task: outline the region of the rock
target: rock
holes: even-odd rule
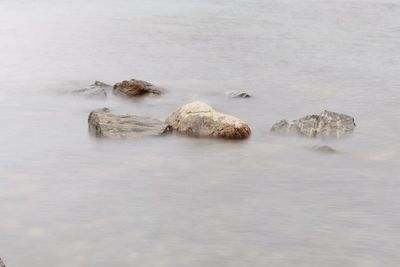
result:
[[[94,111],[90,113],[88,120],[89,127],[89,131],[97,136],[101,137],[122,138],[130,138],[146,136],[155,136],[160,135],[167,132],[167,124],[159,120],[146,117],[142,117],[133,115],[114,115],[110,113],[109,109],[103,107],[103,109]]]
[[[318,126],[318,134],[321,136],[327,136],[340,137],[345,135],[354,131],[356,125],[353,117],[347,115],[326,111],[325,111],[319,116],[320,120]]]
[[[94,85],[93,83],[94,86],[103,87],[110,88],[111,86],[111,85],[104,83],[100,81],[95,81]]]
[[[328,111],[324,111],[319,115],[309,115],[294,121],[290,122],[283,120],[279,122],[274,124],[271,129],[272,132],[284,134],[295,134],[312,137],[334,137],[339,138],[351,133],[354,131],[356,125],[353,117],[343,114]]]
[[[125,81],[127,80],[121,82],[114,85],[113,89],[113,93],[129,97],[133,97],[147,95],[160,95],[162,94],[162,90],[154,85],[145,81],[144,81],[132,79],[128,81]]]
[[[95,81],[95,83],[91,85],[89,86],[91,87],[75,90],[70,93],[75,94],[77,94],[82,95],[87,97],[96,98],[106,98],[107,96],[106,88],[107,89],[111,88],[111,86],[99,81]]]
[[[299,129],[298,129],[296,124],[292,123],[289,123],[289,122],[285,120],[281,120],[280,122],[276,123],[272,126],[271,131],[275,133],[286,134],[294,134],[299,133]]]
[[[173,130],[180,133],[185,133],[193,136],[212,137],[218,137],[232,139],[243,139],[249,137],[251,133],[249,126],[244,122],[237,118],[216,111],[206,103],[196,101],[183,106],[169,116],[166,121],[169,127]]]
[[[336,150],[330,147],[331,146],[323,145],[316,145],[312,147],[312,150],[318,152],[326,154],[332,154],[336,153]]]
[[[6,267],[6,266],[2,260],[1,259],[0,257],[0,267]]]
[[[228,92],[227,95],[233,98],[249,98],[252,96],[246,93],[247,92],[239,91],[234,91],[232,92]]]

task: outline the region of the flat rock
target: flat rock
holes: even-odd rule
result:
[[[70,93],[77,95],[81,95],[86,97],[95,98],[105,98],[107,97],[107,93],[106,90],[111,88],[111,86],[102,82],[98,81],[95,81],[94,84],[90,85],[91,86],[86,88],[75,90],[74,90]]]
[[[129,80],[130,81],[125,80],[121,82],[114,85],[113,88],[113,92],[116,94],[125,96],[130,97],[134,97],[148,95],[160,95],[162,94],[162,90],[156,86],[148,82],[140,80],[133,79]]]
[[[343,114],[328,111],[324,111],[319,115],[309,115],[294,121],[289,122],[286,120],[282,120],[272,126],[271,131],[275,133],[286,134],[294,134],[311,137],[332,137],[339,138],[351,133],[354,131],[356,125],[353,117]]]
[[[174,131],[200,137],[218,137],[232,139],[244,139],[250,136],[251,132],[250,127],[244,122],[238,118],[218,112],[207,104],[199,101],[196,101],[183,106],[169,116],[166,121],[169,127]]]
[[[249,98],[252,96],[247,93],[243,91],[233,91],[231,92],[227,92],[227,95],[231,97],[232,98]]]
[[[124,138],[132,138],[146,136],[156,136],[167,132],[167,124],[157,119],[126,114],[127,115],[115,115],[110,113],[109,109],[103,108],[104,109],[96,110],[91,112],[88,119],[89,129],[90,132],[99,137]]]

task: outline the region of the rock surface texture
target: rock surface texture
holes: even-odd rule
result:
[[[106,90],[111,88],[111,86],[102,82],[98,81],[94,81],[96,82],[89,87],[72,91],[72,94],[81,95],[92,98],[105,98],[107,97],[107,93]]]
[[[167,118],[166,122],[171,129],[177,132],[200,137],[218,137],[232,139],[244,139],[250,136],[251,132],[250,127],[244,122],[238,118],[218,112],[207,104],[202,102],[196,101],[183,106],[173,113]]]
[[[353,117],[343,114],[328,111],[324,111],[319,115],[309,115],[294,121],[290,122],[283,120],[273,125],[271,131],[276,133],[291,134],[295,134],[312,137],[334,137],[339,138],[351,133],[354,131],[356,125]]]
[[[94,111],[90,113],[88,120],[89,128],[90,132],[100,137],[121,138],[130,138],[146,136],[155,136],[163,134],[167,131],[167,124],[159,120],[146,117],[142,117],[133,115],[115,115],[111,114],[107,108],[102,108],[104,109]]]
[[[113,90],[114,93],[116,94],[125,96],[130,97],[142,96],[147,95],[160,95],[162,94],[162,90],[154,85],[145,81],[144,81],[132,79],[128,81],[126,80],[121,82],[114,85]]]

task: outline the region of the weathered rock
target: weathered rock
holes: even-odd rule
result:
[[[232,92],[227,92],[227,95],[233,98],[249,98],[252,96],[247,93],[242,91],[234,91]]]
[[[331,146],[323,145],[316,145],[312,147],[312,150],[318,152],[326,154],[332,154],[336,153],[336,150],[330,147]]]
[[[286,134],[298,134],[299,132],[299,130],[296,124],[292,122],[289,122],[285,120],[281,120],[280,122],[276,123],[272,126],[271,131],[275,133]]]
[[[132,97],[148,95],[160,95],[162,94],[162,90],[154,85],[145,81],[144,81],[132,79],[128,81],[125,81],[127,80],[121,82],[114,85],[113,89],[113,93],[129,97]]]
[[[106,98],[107,96],[106,88],[107,89],[111,88],[111,86],[99,81],[95,81],[95,83],[91,85],[89,86],[91,87],[75,90],[70,93],[75,94],[77,94],[82,95],[87,97],[96,98]]]
[[[173,113],[167,118],[166,122],[172,130],[181,133],[185,133],[193,136],[214,137],[218,137],[232,139],[243,139],[249,137],[251,133],[250,127],[244,122],[237,118],[216,111],[206,103],[196,101],[183,106]]]
[[[110,113],[109,109],[103,107],[103,109],[94,111],[90,113],[88,120],[89,127],[89,131],[97,136],[101,137],[122,138],[130,138],[146,136],[155,136],[160,135],[167,132],[167,124],[159,120],[151,118],[132,115],[114,115]]]
[[[319,116],[318,133],[321,136],[327,136],[340,137],[345,135],[354,131],[356,125],[353,117],[347,115],[326,111],[325,111]]]
[[[6,266],[0,257],[0,267],[6,267]]]
[[[291,134],[295,134],[312,137],[334,137],[339,138],[344,136],[354,131],[356,125],[353,117],[343,114],[328,111],[324,111],[319,115],[309,115],[294,121],[290,122],[283,120],[277,123],[272,126],[271,131],[276,133]]]

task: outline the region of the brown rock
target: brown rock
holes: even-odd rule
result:
[[[121,82],[114,85],[113,89],[113,93],[129,97],[134,97],[148,95],[160,95],[162,94],[162,90],[154,85],[145,81],[144,81],[132,79],[128,81],[126,80]]]

